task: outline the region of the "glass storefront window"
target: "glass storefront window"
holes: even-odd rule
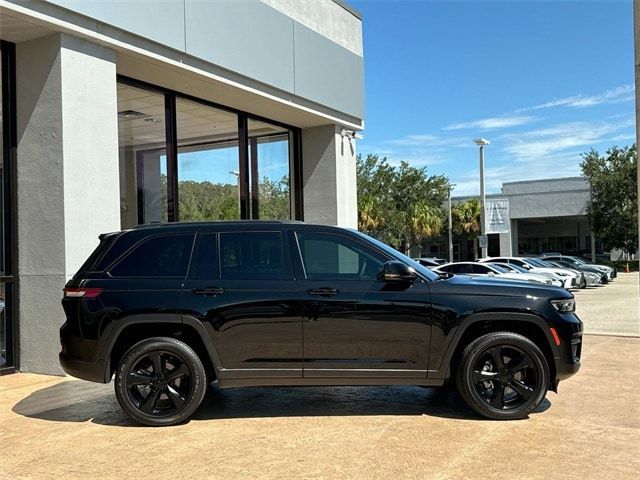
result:
[[[122,228],[128,228],[138,224],[168,220],[167,194],[167,172],[165,106],[165,98],[163,94],[118,83],[119,159],[120,165],[121,217]]]
[[[229,112],[184,99],[176,99],[176,118],[178,153],[177,157],[179,221],[203,221],[240,219],[240,186],[238,116]]]
[[[155,87],[148,87],[130,79],[122,79],[118,84],[118,104],[121,210],[121,228],[129,228],[141,223],[176,221],[207,221],[245,219],[287,220],[294,217],[303,196],[292,172],[299,170],[299,154],[295,153],[300,144],[298,130],[253,118],[243,112],[237,112]]]
[[[250,171],[251,219],[282,220],[291,219],[290,152],[289,130],[284,128],[260,121],[249,119],[248,124]]]

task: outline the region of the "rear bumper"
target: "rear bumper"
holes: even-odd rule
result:
[[[67,374],[81,379],[101,383],[108,383],[111,379],[106,377],[106,365],[102,362],[87,362],[76,359],[65,353],[62,351],[59,355],[59,361],[62,368]]]

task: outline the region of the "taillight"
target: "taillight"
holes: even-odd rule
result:
[[[64,296],[68,298],[82,298],[89,299],[98,297],[102,293],[103,289],[101,288],[64,288]]]

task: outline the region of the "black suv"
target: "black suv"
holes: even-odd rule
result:
[[[70,375],[107,384],[115,372],[115,392],[120,405],[132,418],[146,425],[171,425],[189,418],[200,405],[208,384],[215,380],[221,388],[251,386],[378,385],[403,384],[441,387],[452,377],[465,401],[481,415],[495,419],[524,418],[541,403],[548,389],[557,391],[558,382],[579,371],[583,322],[574,314],[574,297],[565,290],[550,286],[462,276],[440,276],[382,243],[355,231],[300,222],[232,222],[149,225],[100,236],[101,243],[65,288],[62,304],[68,320],[61,328],[61,365]]]

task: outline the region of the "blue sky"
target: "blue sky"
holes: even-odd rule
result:
[[[454,195],[470,195],[479,193],[478,153],[472,139],[482,136],[492,141],[485,151],[487,193],[499,192],[503,181],[509,181],[578,175],[581,154],[594,148],[602,153],[612,145],[628,145],[634,142],[635,126],[632,0],[583,1],[402,1],[364,0],[349,2],[363,14],[366,97],[365,139],[358,142],[358,152],[385,155],[394,163],[405,160],[415,166],[426,165],[430,174],[446,174],[455,185]]]

